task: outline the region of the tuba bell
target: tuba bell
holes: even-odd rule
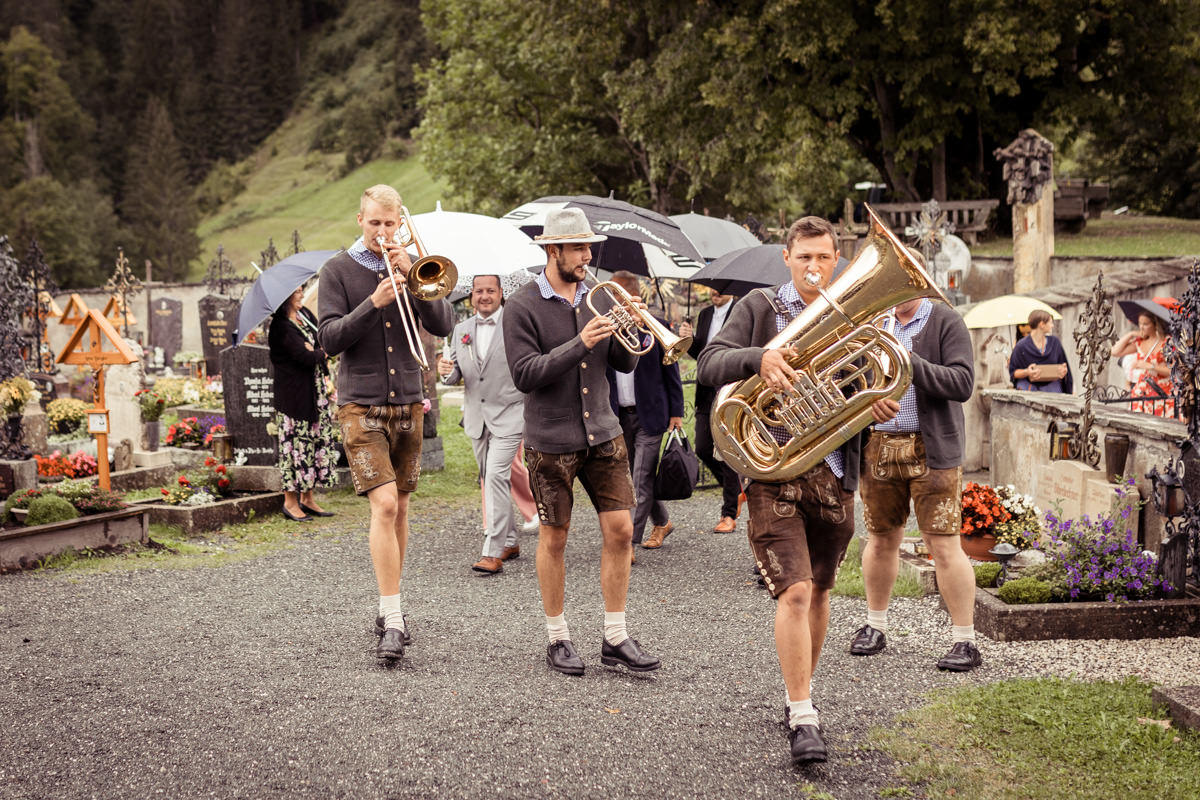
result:
[[[900,399],[912,381],[912,368],[907,349],[891,334],[872,323],[891,308],[913,299],[927,297],[948,301],[922,267],[868,205],[870,225],[864,244],[840,276],[779,333],[763,347],[767,349],[791,348],[796,352],[787,362],[798,375],[790,393],[771,391],[757,375],[721,388],[716,396],[711,421],[714,444],[737,473],[762,482],[786,482],[810,469],[872,422],[871,405],[880,398]],[[769,429],[784,429],[791,438],[781,445]]]

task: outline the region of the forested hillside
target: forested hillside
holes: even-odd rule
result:
[[[201,252],[198,224],[241,192],[248,172],[260,166],[244,162],[296,109],[313,108],[320,121],[304,141],[292,142],[330,180],[380,155],[387,139],[403,140],[417,120],[413,64],[426,57],[416,0],[375,3],[353,0],[1,0],[0,11],[0,234],[7,234],[19,259],[32,236],[37,238],[59,282],[65,286],[94,285],[108,276],[119,244],[135,264],[152,259],[156,279],[176,279],[212,256]]]
[[[1005,197],[1005,184],[994,151],[1031,126],[1056,143],[1056,169],[1111,183],[1113,203],[1145,212],[1200,218],[1200,10],[1197,0],[994,0],[914,0],[902,4],[875,0],[546,0],[0,0],[0,229],[21,259],[35,236],[62,286],[97,285],[111,272],[118,244],[135,265],[153,261],[155,279],[199,277],[220,244],[241,272],[272,243],[283,254],[295,229],[308,249],[346,245],[356,196],[371,181],[395,182],[415,213],[442,199],[453,209],[496,214],[545,193],[608,193],[668,213],[696,210],[766,219],[802,213],[836,214],[855,181],[882,181],[896,200]]]

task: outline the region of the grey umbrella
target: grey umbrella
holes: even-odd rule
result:
[[[273,314],[294,291],[317,273],[323,264],[338,251],[332,250],[304,251],[287,257],[261,273],[243,299],[239,313],[236,344],[241,344],[250,333],[269,316]]]

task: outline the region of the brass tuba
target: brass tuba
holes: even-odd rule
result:
[[[798,376],[790,394],[772,392],[757,375],[719,389],[711,421],[714,443],[728,464],[741,475],[764,482],[786,482],[810,469],[872,422],[871,405],[880,398],[900,399],[912,381],[912,368],[907,349],[892,335],[873,324],[885,311],[910,300],[926,296],[949,303],[922,267],[868,205],[870,227],[862,247],[841,275],[780,332],[765,345],[765,349],[793,348],[796,354],[787,360]],[[769,428],[785,429],[791,439],[780,445]]]
[[[384,237],[375,237],[388,268],[387,272],[395,291],[398,311],[410,351],[415,361],[426,371],[430,367],[420,337],[419,323],[408,297],[409,292],[418,299],[429,301],[441,299],[450,294],[458,281],[458,271],[453,261],[445,256],[429,254],[417,232],[407,208],[401,205],[401,225],[393,236],[393,242],[404,247],[414,244],[418,257],[411,266],[406,278],[407,291],[400,290],[388,257]]]

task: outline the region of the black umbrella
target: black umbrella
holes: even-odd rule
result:
[[[596,256],[595,265],[613,271],[622,269],[649,277],[683,277],[679,274],[665,274],[662,267],[677,268],[685,273],[703,266],[705,259],[677,223],[664,215],[611,198],[583,195],[579,196],[549,196],[524,204],[502,217],[519,226],[521,230],[531,236],[541,234],[547,212],[564,208],[578,208],[584,212],[594,232],[608,236],[608,240],[595,245]],[[658,268],[653,262],[657,254],[648,256],[643,244],[667,253],[667,261],[660,260]]]
[[[759,287],[777,286],[791,280],[791,274],[783,258],[783,244],[763,244],[736,250],[717,259],[691,277],[689,281],[711,287],[721,293],[742,296]],[[839,258],[832,277],[836,279],[848,262],[845,258]]]

